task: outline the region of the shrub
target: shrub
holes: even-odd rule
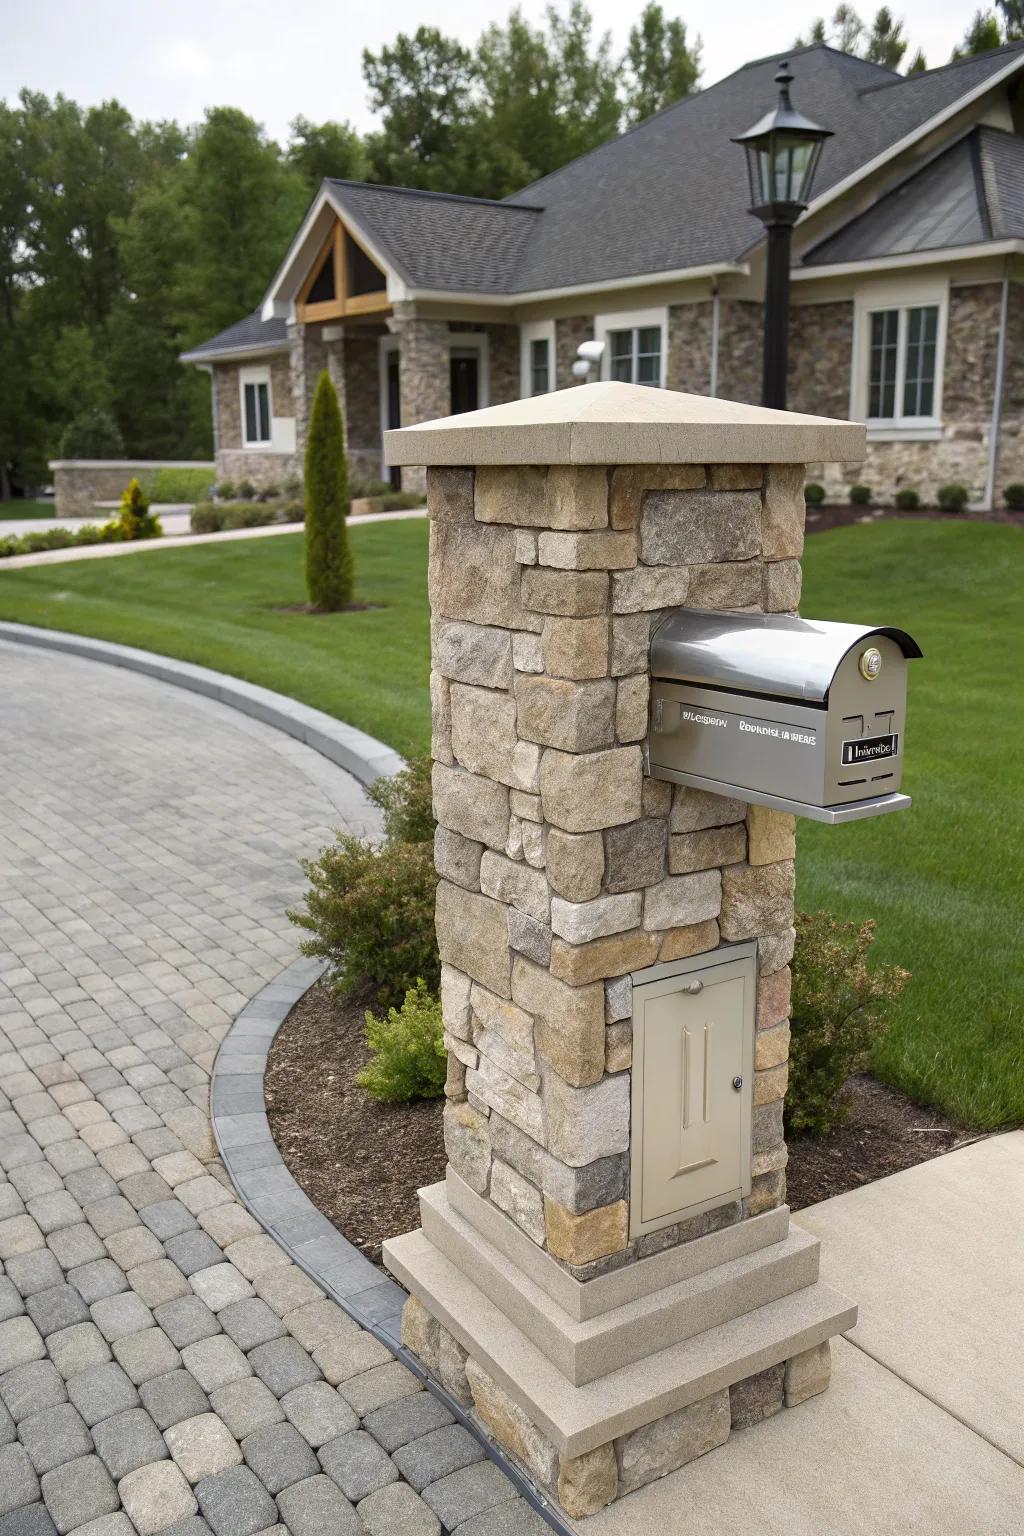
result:
[[[111,541],[129,541],[149,539],[161,536],[162,527],[158,518],[149,512],[149,505],[137,478],[133,478],[122,494],[120,507],[117,517],[108,522],[100,533]]]
[[[276,521],[275,508],[271,505],[249,502],[235,502],[224,508],[222,525],[224,529],[239,529],[269,525]]]
[[[165,467],[146,472],[142,481],[143,487],[150,502],[165,503],[187,503],[194,504],[210,496],[214,490],[212,475],[208,466],[194,467]]]
[[[379,1007],[397,1004],[421,977],[433,991],[439,984],[439,963],[434,924],[435,871],[430,843],[389,842],[379,849],[347,834],[338,833],[334,844],[325,848],[317,859],[302,862],[310,884],[301,909],[288,912],[292,921],[312,935],[301,944],[302,953],[327,960],[329,978],[339,995],[371,993]]]
[[[303,485],[301,476],[293,473],[286,478],[283,486],[284,494],[289,498],[301,497],[303,490]]]
[[[283,502],[279,508],[279,521],[287,523],[304,521],[305,509],[304,504],[301,499],[292,498]]]
[[[213,495],[219,500],[230,500],[234,499],[237,493],[235,484],[230,481],[223,481],[215,485]]]
[[[380,498],[380,509],[384,511],[393,511],[419,507],[423,505],[425,499],[423,495],[413,492],[396,491],[388,493]]]
[[[1024,483],[1012,483],[1005,488],[1004,497],[1007,508],[1014,511],[1024,511]]]
[[[822,505],[825,500],[825,490],[820,484],[812,482],[805,485],[804,490],[805,505],[816,507]]]
[[[910,973],[894,965],[869,966],[868,955],[874,940],[875,922],[839,924],[826,912],[798,915],[793,970],[789,1080],[786,1104],[787,1130],[823,1136],[832,1133],[850,1112],[844,1089],[849,1076],[866,1065],[871,1045],[886,1030],[886,1005],[902,992]]]
[[[357,1076],[356,1081],[374,1097],[385,1102],[406,1102],[418,1098],[434,1098],[443,1094],[447,1069],[447,1054],[444,1045],[440,1001],[429,993],[422,979],[417,979],[415,986],[407,990],[400,1009],[390,1008],[385,1017],[376,1017],[368,1011],[365,1018],[366,1040],[375,1056]]]
[[[244,480],[239,482],[235,490],[235,497],[240,500],[251,501],[255,499],[257,492],[256,486],[250,480]]]
[[[275,483],[268,483],[259,489],[256,499],[260,502],[271,502],[280,499],[281,493],[280,487]]]
[[[0,559],[9,558],[21,553],[21,539],[17,536],[9,535],[4,537],[0,537]]]
[[[222,506],[211,502],[201,502],[192,508],[190,515],[190,527],[192,532],[198,534],[207,534],[217,532],[222,529],[225,510]]]
[[[305,463],[306,508],[305,567],[307,592],[310,604],[323,611],[338,611],[351,601],[353,581],[353,564],[346,527],[347,473],[343,423],[334,386],[326,370],[320,374],[314,397],[308,432]]]
[[[917,491],[911,488],[903,488],[897,491],[894,499],[896,507],[901,510],[917,510],[920,506],[920,497]]]
[[[950,483],[939,488],[937,495],[938,504],[941,509],[951,512],[960,513],[964,510],[969,499],[969,493],[966,487],[957,483]]]
[[[432,811],[432,763],[429,755],[412,760],[398,775],[379,777],[367,790],[368,797],[382,810],[385,837],[388,842],[403,841],[413,843],[429,842],[433,839],[435,823]]]
[[[86,524],[78,529],[74,541],[76,545],[85,546],[98,544],[105,541],[102,528],[98,525],[92,524]]]
[[[98,409],[92,409],[79,414],[65,428],[60,441],[59,457],[70,459],[114,459],[124,456],[124,443],[120,430],[115,420],[108,412]]]
[[[865,506],[869,504],[871,500],[871,492],[870,488],[862,484],[853,484],[850,489],[849,497],[851,505],[856,506]]]
[[[75,534],[73,530],[64,528],[56,528],[48,530],[28,532],[21,537],[18,553],[34,553],[73,546],[75,542]]]
[[[361,479],[357,478],[349,481],[349,495],[352,500],[383,496],[389,494],[393,489],[389,482],[379,479],[369,478]]]

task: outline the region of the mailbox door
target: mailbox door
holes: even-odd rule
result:
[[[751,957],[719,963],[634,987],[633,1129],[631,1226],[634,1233],[649,1231],[740,1197],[750,1189],[750,1137],[756,961]]]

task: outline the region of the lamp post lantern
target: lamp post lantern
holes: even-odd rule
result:
[[[751,128],[732,141],[744,147],[747,160],[752,212],[766,226],[767,238],[762,405],[785,409],[786,397],[791,231],[801,212],[807,207],[823,144],[833,132],[812,122],[793,107],[788,90],[793,78],[787,62],[783,62],[774,78],[780,89],[777,105]]]

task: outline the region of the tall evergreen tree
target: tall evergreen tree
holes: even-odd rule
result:
[[[306,512],[305,521],[305,573],[308,598],[313,607],[325,612],[338,611],[351,601],[354,571],[347,530],[348,491],[344,428],[336,392],[328,373],[325,369],[320,375],[314,395],[307,436],[304,483]]]
[[[684,22],[678,18],[667,19],[659,0],[648,0],[639,20],[630,31],[625,61],[628,71],[625,106],[627,123],[635,124],[696,90],[700,76],[701,41],[699,37],[690,46]]]
[[[867,61],[898,70],[909,43],[903,36],[903,22],[895,20],[889,8],[883,5],[877,12],[862,55]]]
[[[317,125],[301,115],[292,120],[287,155],[288,164],[302,177],[308,195],[312,197],[325,177],[355,180],[367,180],[370,164],[363,139],[348,123],[328,122]]]
[[[953,50],[951,61],[978,55],[1000,47],[1004,41],[998,17],[991,11],[977,10],[960,44]]]

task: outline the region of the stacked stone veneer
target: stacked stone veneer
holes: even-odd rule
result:
[[[467,1184],[580,1281],[774,1208],[786,1198],[782,1108],[787,1079],[794,878],[793,818],[644,776],[651,625],[671,606],[787,612],[798,606],[804,509],[802,465],[430,469],[433,741],[438,933],[449,1066],[444,1134],[450,1164]],[[632,1241],[629,1234],[631,971],[752,938],[759,952],[752,1188],[748,1198]],[[515,1403],[415,1300],[406,1313],[406,1341],[573,1514],[586,1512],[722,1441],[731,1427],[774,1411],[809,1363],[780,1366],[578,1458],[561,1458]],[[812,1352],[822,1385],[827,1345]]]

